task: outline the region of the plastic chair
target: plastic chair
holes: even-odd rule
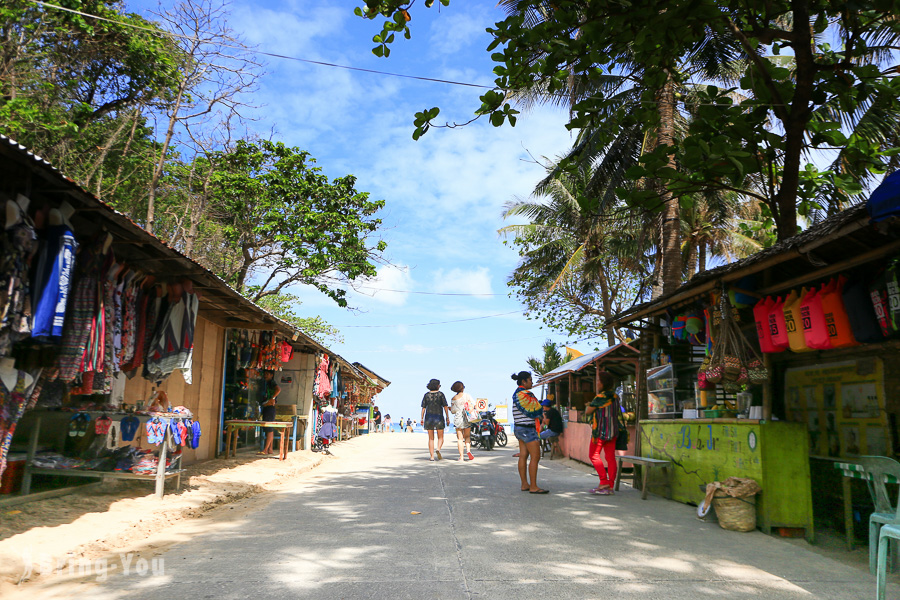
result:
[[[876,509],[869,518],[869,562],[870,572],[883,577],[882,569],[886,566],[886,562],[881,562],[879,551],[882,537],[892,538],[900,540],[900,501],[896,504],[892,502],[886,486],[885,478],[889,475],[900,481],[900,462],[887,457],[877,456],[862,456],[859,460],[867,475],[866,481]],[[892,532],[887,535],[879,532],[887,525],[898,526],[896,537]],[[885,543],[885,558],[889,545],[889,539]]]

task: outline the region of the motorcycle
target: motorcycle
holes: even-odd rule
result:
[[[508,438],[503,426],[495,419],[495,409],[487,412],[489,418],[491,422],[497,446],[504,447],[508,444]]]
[[[498,435],[494,426],[500,426],[493,417],[494,415],[493,411],[483,411],[479,413],[481,419],[477,423],[473,423],[471,429],[471,437],[473,445],[477,444],[486,450],[492,450],[498,441]],[[504,431],[503,437],[506,438]]]

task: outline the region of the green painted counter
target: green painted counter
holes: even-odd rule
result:
[[[813,541],[813,525],[807,429],[804,423],[734,419],[678,419],[674,420],[648,420],[641,423],[641,453],[643,457],[672,460],[671,488],[673,500],[699,505],[705,495],[705,484],[714,481],[722,481],[731,476],[751,478],[758,482],[763,491],[757,500],[757,514],[759,527],[768,534],[773,527],[804,528],[809,541]],[[651,485],[662,483],[663,473],[658,469],[650,472]]]

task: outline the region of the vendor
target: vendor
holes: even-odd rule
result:
[[[275,420],[276,412],[276,399],[282,390],[274,380],[274,372],[270,370],[264,371],[265,387],[265,396],[266,400],[262,406],[262,420],[266,422],[270,422]],[[266,432],[266,439],[264,448],[260,454],[266,455],[273,454],[274,428],[265,428]]]

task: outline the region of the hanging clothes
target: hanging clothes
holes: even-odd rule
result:
[[[64,224],[48,227],[46,245],[41,253],[36,275],[36,284],[34,298],[34,317],[31,335],[37,338],[62,338],[67,306],[74,272],[76,251],[78,244],[70,227]]]
[[[331,385],[328,374],[329,358],[327,354],[323,354],[322,358],[318,367],[316,378],[316,395],[321,398],[327,397],[331,391]]]
[[[76,276],[64,325],[60,351],[57,361],[57,368],[53,372],[48,374],[50,381],[57,378],[66,383],[71,383],[79,372],[83,370],[83,362],[85,351],[95,323],[98,297],[97,291],[101,265],[106,261],[101,242],[96,242],[91,246],[83,249],[76,259]]]
[[[22,212],[19,223],[7,227],[0,238],[0,304],[0,356],[8,356],[12,348],[12,344],[30,334],[32,317],[29,272],[31,261],[37,248],[34,226],[30,218]]]
[[[0,478],[6,468],[8,452],[17,424],[28,405],[26,373],[20,370],[17,374],[17,380],[11,391],[0,379]]]
[[[192,383],[192,362],[193,344],[199,300],[196,294],[190,293],[180,286],[172,286],[172,293],[177,297],[176,301],[170,304],[161,326],[157,331],[151,347],[151,353],[148,358],[147,367],[152,380],[159,382],[165,379],[176,369],[181,370],[186,383]]]

